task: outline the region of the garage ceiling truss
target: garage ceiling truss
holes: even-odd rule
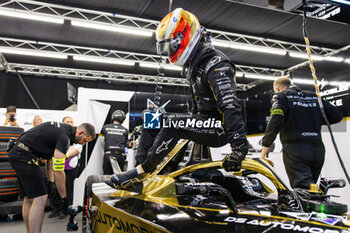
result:
[[[76,55],[93,56],[101,58],[109,58],[122,59],[129,60],[137,62],[142,62],[144,61],[149,62],[153,62],[157,63],[160,55],[155,55],[136,53],[106,49],[95,48],[79,46],[66,45],[62,44],[42,42],[36,41],[7,38],[0,37],[0,50],[5,47],[23,51],[30,50],[38,52],[42,52],[55,53],[63,55],[72,56]]]
[[[182,78],[166,77],[157,77],[148,75],[128,74],[127,73],[111,72],[92,70],[70,68],[66,68],[34,65],[12,63],[8,63],[8,68],[7,72],[14,73],[18,72],[23,74],[41,76],[54,76],[60,78],[77,79],[90,80],[94,81],[99,80],[103,80],[107,82],[113,82],[115,81],[120,82],[133,83],[156,84],[163,85],[178,86],[189,87],[189,83],[186,79]],[[237,91],[245,91],[256,86],[256,81],[249,84],[237,84]]]
[[[246,45],[257,46],[265,48],[276,49],[290,53],[294,52],[295,53],[305,53],[305,44],[292,43],[284,41],[276,40],[265,38],[239,34],[236,33],[224,32],[221,31],[208,29],[214,42],[236,43],[238,45],[242,44]],[[310,46],[311,53],[315,55],[327,56],[335,50],[316,46]]]
[[[290,67],[289,68],[282,71],[283,74],[288,74],[293,71],[305,66],[309,65],[309,62],[307,61],[300,63],[294,66]],[[336,50],[335,50],[328,55],[326,56],[335,56],[341,53],[350,49],[350,45],[348,45]],[[348,59],[344,62],[349,63],[350,63],[350,59]]]
[[[91,23],[94,22],[104,23],[116,26],[120,26],[153,32],[154,32],[159,22],[158,21],[122,15],[115,13],[110,13],[90,10],[78,8],[74,8],[58,5],[39,2],[28,0],[8,0],[1,4],[0,5],[0,9],[14,9],[29,12],[33,12],[48,16],[62,17],[67,20],[72,20],[77,19],[86,21]],[[212,38],[222,42],[243,44],[283,50],[287,52],[305,52],[305,45],[261,37],[252,36],[209,29],[207,31],[211,33]],[[312,54],[326,56],[333,51],[333,49],[315,46],[310,46]]]
[[[8,63],[7,68],[7,72],[14,73],[18,72],[23,74],[27,74],[39,76],[48,76],[62,78],[74,79],[93,80],[91,81],[101,80],[109,82],[118,81],[118,82],[137,83],[153,84],[157,84],[157,77],[148,75],[131,74],[116,72],[109,72],[103,71],[82,69],[45,66],[12,63]],[[187,80],[182,78],[166,77],[158,77],[158,84],[164,85],[179,86],[190,86]]]
[[[64,6],[28,0],[6,0],[4,3],[0,4],[0,8],[5,9],[14,9],[26,12],[29,12],[41,14],[44,16],[48,16],[61,17],[68,20],[76,19],[89,21],[90,22],[95,22],[106,23],[119,26],[132,27],[139,29],[148,30],[154,32],[158,24],[157,21],[150,20],[134,17],[126,16],[115,13],[110,13],[97,11],[78,8]]]
[[[110,26],[119,26],[137,30],[151,32],[152,36],[158,24],[158,21],[98,11],[63,6],[28,0],[5,0],[0,6],[0,10],[9,10],[36,14],[46,16],[58,17],[71,24],[73,20],[85,21],[88,23],[92,23],[96,22],[106,24]],[[46,42],[23,40],[7,38],[0,38],[0,48],[11,48],[15,50],[28,50],[40,53],[48,53],[74,57],[77,56],[87,56],[99,59],[114,59],[127,62],[146,63],[158,65],[159,55],[136,53],[125,51],[119,51],[108,49],[66,45]],[[138,82],[142,83],[155,84],[156,81],[154,76],[135,74],[127,74],[123,73],[76,69],[45,66],[27,65],[23,64],[11,63],[8,70],[10,72],[14,72],[15,68],[23,73],[39,75],[47,75],[74,78],[97,79],[116,81]],[[206,29],[211,35],[213,42],[223,42],[229,44],[242,44],[250,46],[257,46],[270,49],[277,49],[289,53],[294,52],[305,54],[305,45],[266,38],[221,31],[210,29]],[[236,65],[237,71],[237,76],[249,78],[258,78],[259,75],[264,76],[270,76],[270,80],[288,73],[289,69],[281,70],[267,68]],[[160,84],[187,86],[187,81],[180,78],[168,77],[159,77]],[[313,46],[310,47],[312,54],[325,57],[335,54],[335,49]],[[255,85],[240,84],[240,90],[247,90],[255,86]]]
[[[99,80],[108,82],[112,82],[116,81],[118,82],[137,83],[152,84],[154,85],[158,83],[159,85],[180,86],[189,87],[189,83],[186,79],[182,78],[170,77],[158,77],[149,75],[133,74],[124,73],[82,69],[47,66],[25,64],[11,63],[7,63],[7,72],[12,73],[18,72],[23,74],[41,76],[46,76],[62,78],[73,79],[77,79],[90,80],[94,81]],[[248,84],[241,84],[237,83],[237,91],[246,91],[256,86],[257,80]]]
[[[0,37],[0,52],[3,48],[21,51],[29,51],[41,53],[46,53],[69,56],[75,57],[76,55],[94,57],[102,60],[105,58],[119,59],[137,62],[139,63],[146,62],[151,62],[155,64],[158,64],[159,55],[153,55],[120,51],[116,51],[87,47],[67,45],[33,41],[29,40],[21,40],[9,38],[4,38]],[[278,76],[282,75],[282,70],[267,68],[255,67],[239,65],[236,65],[237,71],[237,76],[241,77],[250,74],[272,76]],[[33,66],[22,64],[16,64],[15,68],[25,70],[28,74],[49,75],[55,74],[55,67],[49,67],[49,73],[47,70],[37,69],[37,67],[45,67],[43,66]],[[133,81],[138,79],[130,78],[131,77],[148,77],[144,79],[140,79],[140,82],[145,83],[154,84],[152,76],[126,74],[126,80]],[[188,85],[188,82],[178,81],[184,79],[169,77],[164,80],[174,79],[174,82],[165,81],[162,83],[168,83],[168,85],[179,84],[184,85]],[[72,74],[71,69],[64,70],[64,68],[57,68],[57,72],[67,74],[66,77],[73,77],[74,71]],[[104,79],[104,74],[111,74],[108,72],[103,72],[91,71],[96,79]],[[77,78],[85,77],[89,73],[86,69],[84,72],[78,72],[76,75]],[[112,79],[116,81],[115,77],[120,75],[119,72],[118,75],[111,75]],[[241,90],[245,90],[247,88],[241,88]],[[38,71],[33,72],[36,68]],[[91,77],[90,73],[87,77]],[[122,80],[119,77],[118,80]]]

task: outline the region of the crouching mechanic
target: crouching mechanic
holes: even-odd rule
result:
[[[167,127],[162,127],[153,144],[148,153],[147,159],[141,164],[134,169],[128,171],[121,174],[115,174],[106,183],[113,187],[121,189],[133,189],[134,178],[140,178],[141,174],[151,172],[173,148],[181,138],[191,140],[206,146],[217,147],[230,143],[233,152],[223,160],[223,168],[228,171],[238,171],[241,167],[241,162],[245,157],[248,150],[248,142],[245,135],[245,125],[241,113],[241,108],[236,97],[235,68],[228,58],[221,52],[215,49],[210,42],[210,37],[206,34],[206,30],[201,27],[196,17],[191,13],[180,8],[177,8],[162,19],[156,31],[157,47],[158,54],[162,55],[166,55],[171,63],[183,67],[183,76],[189,80],[191,86],[193,103],[192,115],[170,118],[166,123]],[[170,119],[172,121],[184,122],[184,128],[179,125],[169,124]],[[206,121],[216,122],[206,127],[200,127]],[[189,122],[193,122],[196,124],[185,124]]]
[[[54,178],[58,192],[62,198],[61,209],[66,209],[68,206],[65,184],[65,176],[64,169],[66,153],[70,145],[74,143],[78,143],[82,145],[95,139],[95,129],[90,123],[84,123],[77,127],[73,127],[69,125],[56,122],[46,122],[23,133],[18,140],[10,140],[8,147],[8,154],[9,160],[16,173],[20,187],[21,192],[24,197],[22,208],[22,213],[27,233],[37,233],[41,232],[44,210],[47,199],[47,192],[43,184],[41,168],[38,165],[38,158],[53,159],[53,170]]]

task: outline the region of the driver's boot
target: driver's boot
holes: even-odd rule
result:
[[[140,170],[141,172],[143,171],[142,167],[138,166],[137,168],[134,168],[125,172],[117,174],[114,174],[111,178],[111,179],[105,181],[106,184],[113,188],[117,189],[121,189],[133,192],[141,193],[142,191],[143,185],[141,181],[142,178],[144,173],[139,174]]]

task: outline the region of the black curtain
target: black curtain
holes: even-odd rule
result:
[[[67,88],[67,81],[76,88],[82,87],[89,88],[120,90],[139,91],[153,93],[155,87],[154,85],[127,83],[108,82],[99,80],[88,81],[90,80],[67,79],[51,77],[42,77],[27,75],[21,75],[30,92],[41,109],[62,110],[73,104],[68,101]],[[5,107],[8,105],[15,105],[19,108],[31,108],[35,109],[36,107],[26,91],[20,80],[16,74],[10,74],[2,71],[0,74],[0,107]],[[188,89],[184,87],[167,86],[163,85],[162,93],[173,94],[181,94],[188,93]]]

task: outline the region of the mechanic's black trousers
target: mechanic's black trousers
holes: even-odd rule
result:
[[[213,118],[207,118],[197,115],[193,116],[187,115],[182,114],[174,117],[169,116],[165,123],[156,137],[154,142],[148,153],[146,161],[142,165],[145,172],[149,172],[153,170],[163,159],[175,146],[179,139],[188,139],[192,141],[196,142],[205,146],[218,147],[225,145],[227,143],[227,139],[225,135],[225,132],[221,124],[212,124],[218,122]],[[203,123],[196,123],[201,121]]]
[[[288,177],[292,188],[298,188],[309,189],[311,183],[315,184],[317,181],[321,171],[324,162],[325,156],[325,149],[322,143],[318,146],[313,145],[309,144],[295,143],[283,143],[283,160]]]
[[[103,158],[103,174],[106,175],[110,175],[114,174],[110,159],[110,156],[117,158],[117,161],[120,168],[123,171],[125,163],[126,158],[127,157],[120,152],[116,152],[114,151],[111,153],[105,154]]]

